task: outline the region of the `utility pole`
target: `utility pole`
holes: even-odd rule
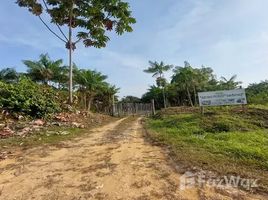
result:
[[[69,42],[68,40],[69,44],[69,104],[72,105],[73,101],[73,70],[72,57],[72,53],[74,46],[73,48],[72,39],[72,25],[73,9],[73,3],[72,3],[70,12],[69,27]]]

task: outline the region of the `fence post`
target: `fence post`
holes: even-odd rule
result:
[[[155,103],[153,98],[151,101],[152,110],[152,114],[155,115]]]
[[[115,98],[113,94],[112,99],[112,116],[115,116]]]
[[[204,115],[204,107],[203,106],[199,107],[201,108],[201,114]]]

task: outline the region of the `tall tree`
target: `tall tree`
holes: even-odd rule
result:
[[[198,103],[197,92],[206,90],[210,88],[213,84],[217,84],[218,83],[213,80],[215,80],[215,76],[213,75],[213,71],[211,68],[202,66],[201,68],[194,68],[186,61],[185,60],[184,67],[177,67],[173,70],[174,74],[173,74],[171,83],[174,84],[183,91],[187,91],[186,92],[188,99],[188,101],[191,106],[197,105]]]
[[[72,53],[76,48],[78,42],[82,41],[86,47],[92,46],[98,48],[105,47],[109,39],[106,32],[115,29],[116,33],[120,35],[126,32],[131,32],[132,30],[131,24],[133,24],[137,21],[131,16],[131,12],[129,9],[129,4],[120,0],[67,0],[17,0],[16,3],[21,7],[26,7],[32,14],[36,15],[45,26],[59,39],[65,44],[65,46],[69,51],[69,102],[72,103],[73,78],[72,59]],[[56,25],[60,32],[60,35],[51,29],[41,16],[45,11],[51,18],[51,23]],[[61,28],[65,26],[68,26],[68,37]],[[76,40],[73,39],[73,29],[77,29]]]
[[[107,78],[107,76],[100,73],[100,72],[89,70],[82,69],[75,72],[75,82],[79,85],[79,89],[84,96],[85,107],[86,107],[88,111],[90,111],[92,102],[94,99],[94,98],[98,93],[100,91],[107,86],[105,81]]]
[[[94,98],[94,103],[95,109],[99,112],[103,112],[107,113],[114,114],[114,104],[118,99],[119,98],[115,95],[118,93],[119,89],[114,85],[110,85],[110,84],[105,82],[103,87],[99,90],[97,94]]]
[[[158,86],[162,88],[163,100],[164,104],[164,108],[166,108],[166,97],[165,93],[166,79],[164,77],[164,73],[170,70],[174,66],[170,65],[165,65],[162,61],[159,63],[155,61],[156,62],[149,61],[149,65],[151,65],[146,69],[143,71],[146,73],[151,73],[153,77],[156,77],[156,82]]]
[[[179,86],[183,88],[187,93],[188,100],[191,106],[193,106],[194,105],[192,99],[191,92],[191,88],[194,88],[194,82],[195,72],[193,68],[187,63],[189,62],[185,62],[185,66],[183,67],[175,67],[174,71],[174,75],[173,75],[171,83],[175,83]]]
[[[221,77],[221,79],[219,83],[221,88],[221,89],[225,89],[228,90],[237,88],[242,82],[240,81],[236,81],[237,77],[237,75],[233,75],[230,79],[224,78],[226,77]]]
[[[62,66],[61,66],[63,61],[60,59],[55,61],[51,60],[48,54],[41,54],[38,61],[26,60],[23,61],[23,63],[27,66],[28,70],[27,69],[28,74],[32,80],[37,82],[41,82],[47,85],[49,82],[53,81],[57,81],[57,75],[58,77],[62,70]]]

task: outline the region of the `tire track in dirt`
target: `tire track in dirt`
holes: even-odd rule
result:
[[[195,188],[185,191],[179,191],[179,180],[181,175],[176,172],[168,160],[165,150],[157,146],[153,146],[144,140],[140,118],[129,117],[117,121],[111,124],[89,131],[89,134],[81,138],[77,138],[70,142],[65,142],[60,145],[54,146],[44,146],[27,150],[24,156],[14,159],[8,159],[0,162],[0,199],[7,200],[15,199],[26,200],[30,199],[55,200],[59,199],[70,200],[103,199],[121,200],[135,199],[133,200],[164,199],[170,200],[177,199],[235,199],[233,193],[229,193],[211,188]],[[237,195],[237,199],[254,199],[254,198],[240,191],[235,191]]]

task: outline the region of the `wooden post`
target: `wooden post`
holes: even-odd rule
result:
[[[120,104],[118,102],[117,107],[117,112],[119,118],[120,116]]]
[[[245,104],[242,104],[242,112],[245,112],[246,108],[245,110]],[[238,87],[241,89],[242,89],[242,86]]]
[[[112,116],[115,116],[115,98],[113,94],[112,99]]]
[[[151,101],[152,110],[152,114],[155,115],[155,103],[153,98]]]
[[[246,111],[246,107],[245,106],[247,105],[243,104],[242,105],[242,112],[245,112]]]
[[[204,107],[203,106],[199,107],[201,108],[201,114],[204,115]]]

